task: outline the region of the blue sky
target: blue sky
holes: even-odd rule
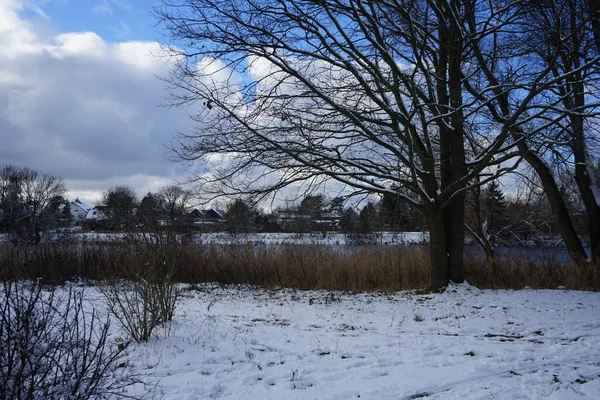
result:
[[[106,40],[111,42],[127,40],[154,40],[158,38],[158,30],[155,26],[156,22],[151,14],[152,6],[157,2],[145,0],[36,0],[36,4],[48,16],[55,28],[62,32],[93,31]]]

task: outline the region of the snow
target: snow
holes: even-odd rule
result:
[[[73,203],[75,203],[80,207],[87,212],[88,211],[93,208],[90,204],[84,201],[82,201],[77,198]]]
[[[96,207],[89,209],[85,218],[85,219],[90,220],[101,220],[106,219],[106,216],[103,211],[100,210]]]
[[[408,244],[420,244],[427,243],[429,237],[427,232],[379,232],[369,235],[350,235],[334,232],[327,232],[325,237],[320,233],[257,233],[239,234],[235,236],[224,232],[215,232],[211,233],[196,233],[194,239],[197,243],[225,245],[230,244],[263,243],[269,245],[289,244],[334,245],[359,244],[364,243],[389,245]],[[85,232],[74,232],[72,238],[87,241],[121,241],[126,234],[118,232],[111,233]],[[92,209],[88,215],[87,219],[103,218],[102,211],[97,211],[100,217],[89,215],[96,210]],[[0,233],[0,243],[8,242],[8,235]]]
[[[150,386],[156,385],[152,398],[173,399],[405,399],[425,397],[429,399],[514,399],[519,398],[600,399],[600,293],[558,290],[483,291],[465,284],[451,286],[442,294],[419,294],[414,292],[345,294],[336,292],[280,290],[249,287],[204,285],[183,286],[185,297],[175,316],[169,336],[163,331],[147,343],[134,346],[130,356],[132,366]],[[87,288],[87,297],[98,309],[102,309],[102,298],[94,288]],[[140,387],[129,394],[142,395]]]
[[[351,244],[353,236],[335,232],[327,232],[325,236],[321,233],[306,233],[302,234],[294,233],[262,233],[240,234],[234,237],[230,234],[226,233],[204,233],[197,237],[197,240],[207,244],[236,244],[254,242],[254,243],[275,244],[315,244],[336,245]],[[427,242],[428,238],[428,233],[420,232],[380,232],[370,235],[354,235],[358,239],[369,239],[369,242],[381,244],[399,244],[422,243]]]

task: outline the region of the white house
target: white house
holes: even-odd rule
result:
[[[106,207],[102,206],[97,206],[90,209],[87,214],[86,217],[87,220],[92,220],[99,221],[107,219]]]
[[[86,203],[81,201],[77,198],[69,203],[70,212],[73,223],[81,222],[85,220],[89,211],[93,208]],[[65,206],[64,204],[61,204],[58,209],[59,212],[62,212]]]

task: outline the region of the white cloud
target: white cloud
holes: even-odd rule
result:
[[[120,21],[119,25],[117,27],[113,28],[113,31],[115,35],[115,37],[119,39],[119,40],[124,39],[128,37],[132,34],[132,30],[130,26],[126,23],[124,21]]]
[[[111,6],[108,2],[107,0],[103,0],[103,1],[97,4],[96,4],[92,7],[92,11],[98,14],[102,14],[111,15],[113,14],[113,10]]]
[[[113,6],[125,10],[133,10],[133,5],[127,0],[102,0],[96,4],[92,7],[92,11],[98,14],[102,14],[111,15],[113,14]]]
[[[158,52],[159,44],[152,42],[129,42],[111,43],[92,32],[66,32],[55,35],[44,35],[34,20],[25,20],[20,13],[24,10],[23,3],[15,0],[0,0],[0,140],[3,144],[0,148],[0,162],[24,165],[64,177],[74,193],[97,193],[116,184],[132,184],[142,193],[183,174],[183,167],[170,161],[171,154],[167,148],[175,131],[187,132],[193,127],[184,109],[166,109],[157,106],[165,99],[164,83],[156,79],[156,75],[165,75],[171,66],[152,54]]]
[[[79,32],[75,33],[67,33],[58,35],[55,39],[55,45],[48,46],[48,51],[58,58],[62,58],[66,56],[72,56],[76,58],[87,57],[91,56],[98,57],[105,57],[108,49],[107,45],[102,38],[93,32]]]

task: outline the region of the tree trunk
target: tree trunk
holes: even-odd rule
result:
[[[572,260],[577,263],[584,262],[587,258],[583,245],[575,230],[565,202],[548,166],[537,154],[530,152],[523,141],[522,137],[516,138],[520,141],[519,149],[524,154],[524,158],[535,171],[540,179],[543,188],[550,203],[551,209],[566,247]]]
[[[439,289],[447,285],[450,279],[449,258],[446,242],[445,220],[443,211],[439,209],[427,211],[428,224],[429,224],[430,241],[429,245],[431,269],[431,287],[434,289]]]
[[[464,118],[462,114],[462,77],[461,64],[463,52],[463,43],[460,29],[457,23],[456,16],[461,15],[460,6],[457,2],[438,2],[438,7],[448,15],[448,25],[440,23],[438,28],[439,42],[439,57],[436,69],[439,79],[436,86],[438,99],[442,113],[450,113],[450,119],[443,118],[438,126],[440,138],[440,173],[442,190],[460,180],[466,174],[464,142]],[[432,225],[430,220],[430,233],[439,228],[443,236],[446,264],[446,285],[449,279],[455,282],[462,282],[464,278],[464,258],[463,254],[465,230],[464,226],[465,218],[465,194],[454,194],[447,203],[437,207],[436,212],[442,215],[431,217],[440,227]],[[431,250],[433,268],[434,264],[443,259],[436,249],[441,246],[437,243]]]
[[[477,186],[473,188],[473,195],[474,197],[472,207],[473,205],[473,211],[475,218],[475,229],[469,228],[469,229],[477,242],[484,251],[486,257],[486,261],[491,261],[494,257],[494,251],[489,239],[484,231],[483,226],[481,203],[481,194],[480,177],[476,177],[476,182]]]
[[[465,230],[464,226],[465,220],[465,204],[464,193],[455,197],[443,208],[444,220],[444,231],[446,243],[446,251],[448,255],[449,271],[450,280],[456,283],[464,282],[464,244]]]
[[[596,206],[591,214],[588,210],[588,214],[590,233],[591,257],[592,262],[600,266],[600,207]]]
[[[579,188],[586,211],[590,235],[590,242],[592,249],[591,258],[593,262],[600,262],[600,206],[596,201],[593,187],[599,183],[594,180],[598,178],[590,171],[593,167],[590,159],[587,155],[587,151],[585,139],[585,130],[583,112],[585,101],[585,94],[582,79],[577,74],[572,85],[575,90],[574,96],[575,104],[575,112],[570,116],[573,133],[572,147],[575,164],[575,179]]]
[[[479,245],[483,249],[486,259],[486,261],[490,261],[494,259],[495,254],[494,250],[492,246],[485,236],[485,234],[479,221],[478,221],[475,229],[469,228],[470,231]]]

